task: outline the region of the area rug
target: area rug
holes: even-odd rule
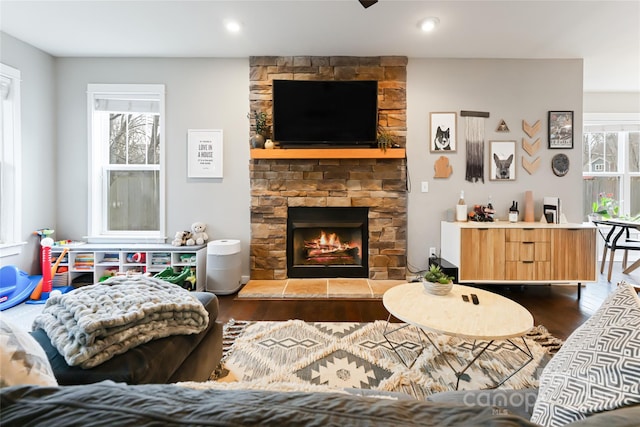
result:
[[[444,355],[442,355],[412,327],[397,329],[404,324],[381,321],[367,323],[351,322],[306,322],[299,320],[275,322],[252,322],[232,320],[225,325],[222,364],[210,379],[219,383],[226,382],[228,387],[234,386],[252,388],[273,388],[275,384],[287,384],[287,388],[311,389],[315,386],[335,388],[352,388],[405,393],[420,399],[434,393],[455,389],[457,379],[447,360],[458,370],[474,357],[483,343],[435,334],[428,335]],[[490,347],[468,370],[469,379],[460,381],[459,389],[478,389],[492,386],[521,366],[526,359],[521,351],[507,341],[495,341]],[[550,357],[562,345],[562,341],[550,335],[543,326],[536,326],[524,339],[533,356],[533,360],[500,387],[518,389],[538,386],[539,374]],[[384,336],[385,329],[394,331],[387,337],[394,343],[395,351]],[[513,340],[517,344],[522,345],[522,340]]]

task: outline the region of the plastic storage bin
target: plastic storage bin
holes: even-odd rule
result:
[[[206,274],[207,272],[206,290],[220,295],[227,295],[237,292],[241,286],[241,246],[239,240],[222,239],[209,242],[207,246],[207,253]]]

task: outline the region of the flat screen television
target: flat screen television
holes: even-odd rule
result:
[[[273,80],[273,138],[283,147],[296,147],[375,146],[377,137],[378,111],[377,103],[378,93],[378,81],[317,81]]]

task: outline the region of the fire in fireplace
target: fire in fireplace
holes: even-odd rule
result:
[[[303,246],[301,247],[294,237],[294,264],[319,265],[337,265],[335,264],[348,265],[359,264],[361,260],[361,247],[360,236],[354,236],[355,239],[342,243],[339,236],[335,233],[328,234],[321,228],[319,228],[320,235],[308,240],[303,238]],[[316,230],[316,228],[309,228],[306,233],[298,233],[298,235],[303,234],[309,234],[309,230]],[[346,231],[350,234],[353,234],[350,229]],[[345,233],[342,233],[344,238]]]
[[[334,207],[289,207],[288,212],[287,235],[287,266],[288,277],[295,278],[368,277],[368,208]]]

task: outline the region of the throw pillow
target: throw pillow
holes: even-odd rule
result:
[[[560,426],[575,421],[584,419],[590,415],[640,403],[640,299],[631,285],[623,282],[605,301],[595,314],[571,334],[562,347],[545,368],[540,378],[539,392],[534,409],[531,421],[546,426]]]
[[[57,386],[58,384],[44,350],[29,333],[19,328],[0,316],[0,387],[6,387],[16,385],[32,385]]]

